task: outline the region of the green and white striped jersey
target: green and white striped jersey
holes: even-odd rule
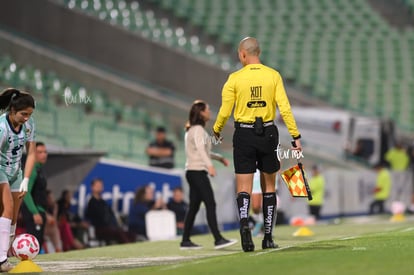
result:
[[[5,113],[0,116],[0,170],[4,172],[8,177],[10,179],[14,177],[20,171],[21,163],[22,156],[25,144],[29,141],[35,141],[35,128],[34,121],[32,117],[26,122],[22,125],[19,132],[15,131],[12,126],[7,113]]]

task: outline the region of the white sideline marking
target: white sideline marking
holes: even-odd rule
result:
[[[410,227],[405,229],[404,229],[399,232],[409,232],[414,230],[414,227]]]
[[[184,264],[196,265],[211,260],[210,256],[216,256],[223,253],[213,253],[195,256],[175,256],[157,257],[135,258],[127,258],[117,259],[106,257],[102,257],[88,258],[86,262],[79,260],[47,261],[35,261],[43,270],[49,274],[56,274],[57,269],[62,274],[74,274],[74,272],[81,274],[85,274],[100,275],[102,270],[113,270],[127,268],[134,268],[157,265],[158,264],[172,264],[165,266],[164,270],[170,270],[178,268]],[[249,256],[259,256],[300,246],[300,245],[323,241],[323,240],[315,240],[311,241],[306,241],[284,246],[274,249],[268,249],[254,252]],[[326,239],[324,241],[335,240],[351,240],[359,238],[365,234],[338,238]],[[364,251],[368,249],[365,247],[352,247],[352,251]],[[414,227],[409,227],[401,230],[398,232],[407,232],[414,231]],[[240,251],[227,251],[226,254],[247,253]],[[377,232],[375,235],[385,234],[387,232]],[[389,229],[389,231],[394,229]]]
[[[259,256],[273,252],[287,249],[294,247],[298,245],[300,244],[297,244],[297,245],[293,245],[285,246],[277,248],[271,249],[267,249],[263,251],[257,252],[251,255],[252,256]]]
[[[352,251],[364,251],[368,249],[365,247],[354,247],[353,246]]]
[[[350,237],[346,237],[338,239],[338,240],[342,240],[340,241],[345,240],[352,240],[357,238],[360,236],[348,236]]]
[[[182,261],[192,259],[196,259],[200,257],[177,256],[172,257],[159,257],[137,258],[125,258],[121,259],[105,258],[92,258],[85,261],[77,261],[73,260],[63,261],[40,261],[36,263],[46,272],[50,272],[58,270],[61,272],[72,272],[78,270],[78,271],[95,270],[96,266],[102,269],[107,269],[135,267],[139,267],[151,265],[155,263],[164,263]]]

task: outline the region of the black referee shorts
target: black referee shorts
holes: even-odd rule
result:
[[[279,134],[276,125],[272,125],[264,128],[264,133],[258,136],[252,128],[236,128],[233,135],[233,153],[235,172],[237,174],[244,174],[255,173],[257,168],[261,171],[267,173],[272,173],[277,172],[280,168],[280,163],[278,159],[276,150],[279,143]]]

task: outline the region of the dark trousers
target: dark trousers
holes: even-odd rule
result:
[[[207,219],[208,225],[216,241],[220,240],[222,237],[219,231],[217,222],[216,211],[216,205],[213,192],[209,178],[206,171],[187,171],[186,176],[189,186],[189,208],[186,214],[184,228],[183,237],[183,241],[188,241],[190,238],[190,233],[193,227],[196,215],[200,208],[201,202],[204,202],[206,209]]]
[[[126,232],[120,227],[114,227],[106,226],[104,227],[95,227],[95,232],[97,239],[106,241],[108,243],[114,242],[123,244],[126,243],[135,242],[135,235],[128,232]]]
[[[38,213],[42,216],[43,221],[43,225],[36,225],[34,222],[33,215],[26,207],[22,205],[22,212],[24,227],[26,231],[24,232],[34,235],[37,239],[39,243],[39,244],[42,248],[44,241],[44,230],[46,222],[46,212],[42,212]]]
[[[317,220],[320,219],[320,212],[321,206],[319,205],[312,205],[308,207],[310,208],[309,209],[312,216],[313,215]]]
[[[385,212],[384,209],[384,200],[375,200],[370,204],[369,213],[370,214],[381,214]]]

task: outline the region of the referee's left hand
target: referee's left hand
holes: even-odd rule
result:
[[[223,138],[220,133],[216,132],[213,130],[213,134],[215,139],[214,142],[216,144],[220,144],[222,142]]]
[[[292,150],[302,151],[302,146],[300,140],[301,139],[296,139],[295,141],[294,139],[295,146],[292,146]]]

